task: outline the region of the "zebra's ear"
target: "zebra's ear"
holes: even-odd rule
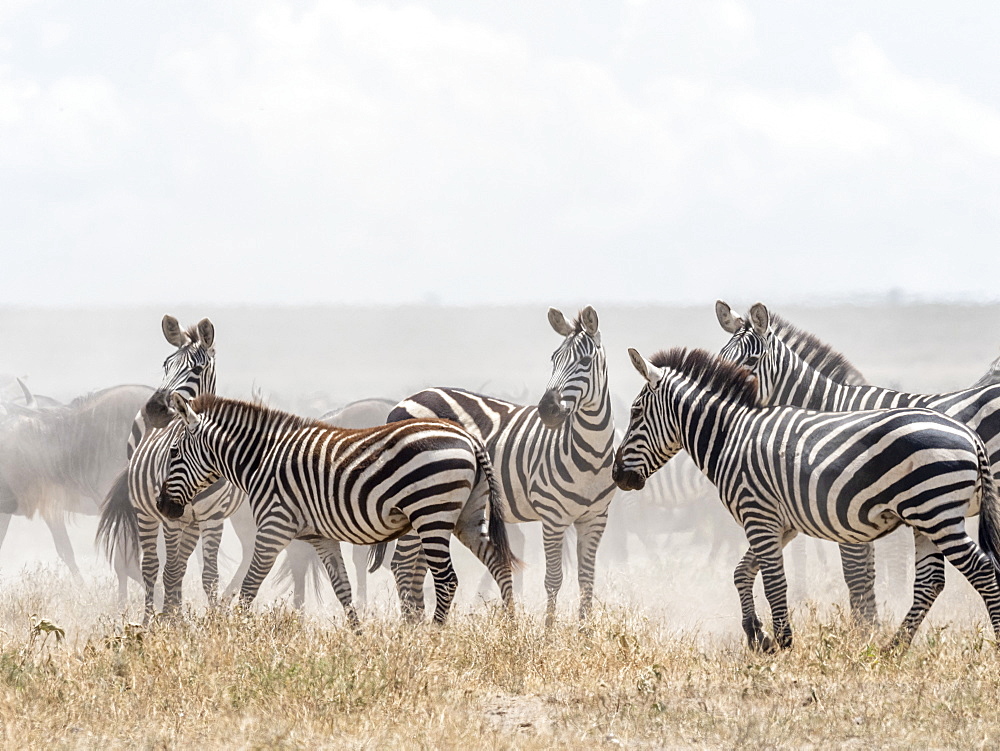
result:
[[[167,341],[174,346],[179,348],[184,346],[190,342],[189,338],[186,333],[182,330],[177,319],[169,315],[164,315],[161,324],[163,333]]]
[[[192,409],[189,401],[181,394],[177,392],[173,392],[171,396],[172,405],[189,429],[195,427],[200,421],[200,415]]]
[[[599,324],[598,315],[596,311],[593,307],[588,305],[580,313],[580,321],[582,322],[584,329],[590,336],[594,337],[598,335]]]
[[[721,327],[728,333],[733,334],[740,330],[744,323],[744,319],[734,314],[730,306],[723,301],[718,300],[715,305],[716,315]]]
[[[645,359],[638,351],[633,348],[629,348],[628,352],[632,363],[635,368],[646,380],[650,386],[655,386],[663,377],[663,370]]]
[[[550,308],[548,312],[548,320],[553,329],[562,336],[568,336],[574,333],[574,328],[571,323],[567,320],[562,312],[554,308]]]
[[[766,337],[769,328],[770,320],[770,316],[766,306],[762,303],[758,302],[751,307],[749,313],[749,317],[752,325],[756,333],[762,337]]]
[[[214,341],[214,326],[207,316],[198,323],[197,328],[200,339],[207,350],[213,347]]]

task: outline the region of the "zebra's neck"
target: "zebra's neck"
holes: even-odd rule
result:
[[[717,484],[718,469],[723,446],[736,420],[746,412],[746,408],[710,391],[691,388],[690,382],[672,386],[673,416],[679,426],[681,444],[694,462],[711,481]]]
[[[267,410],[241,403],[224,402],[203,413],[204,426],[204,444],[217,465],[216,469],[230,482],[246,492],[265,458],[279,441],[295,430],[302,427],[303,420],[296,416],[276,410]]]
[[[581,442],[590,448],[590,452],[596,457],[604,458],[613,454],[614,426],[610,395],[607,382],[606,372],[602,370],[602,378],[593,385],[593,393],[583,400],[580,406],[562,426],[558,429],[565,440],[572,440],[579,445]]]
[[[817,411],[835,411],[840,409],[848,393],[855,388],[838,383],[809,365],[777,336],[772,336],[768,344],[770,351],[763,359],[764,367],[759,374],[762,390],[762,402],[771,405],[792,405]]]

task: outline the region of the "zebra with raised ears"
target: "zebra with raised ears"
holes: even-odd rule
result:
[[[831,385],[866,386],[866,379],[846,358],[834,352],[810,333],[783,324],[783,343],[803,364],[802,372],[813,372]],[[875,591],[875,554],[873,544],[854,545],[843,543],[838,546],[841,556],[843,576],[848,587],[851,612],[861,623],[874,624],[877,618]],[[729,305],[717,300],[715,308],[720,327],[734,336],[724,347],[720,354],[723,358],[755,368],[763,352],[762,342],[753,341],[746,333],[751,327],[747,321],[733,312]],[[824,401],[816,402],[811,399],[806,384],[816,385],[816,380],[806,378],[799,381],[801,388],[788,389],[786,401],[764,401],[768,403],[784,404],[821,410],[839,411]]]
[[[161,321],[165,340],[176,348],[163,362],[164,380],[135,418],[128,444],[129,466],[116,481],[104,502],[97,537],[112,560],[116,547],[139,549],[144,593],[144,620],[148,622],[154,613],[154,587],[159,574],[158,535],[162,526],[166,550],[166,559],[163,571],[164,607],[168,612],[180,608],[183,577],[190,557],[200,536],[203,542],[203,587],[210,603],[216,602],[218,587],[218,554],[224,520],[239,507],[244,497],[232,486],[222,482],[205,491],[182,520],[167,519],[156,509],[157,492],[165,475],[169,446],[182,425],[179,421],[170,422],[176,416],[169,398],[175,392],[190,398],[215,391],[215,329],[208,317],[185,331],[174,317],[167,315]]]
[[[792,646],[781,548],[799,533],[837,542],[869,542],[904,524],[914,529],[916,569],[913,604],[888,648],[906,646],[944,585],[944,559],[959,569],[984,599],[995,633],[1000,637],[1000,590],[997,579],[1000,550],[1000,505],[982,438],[962,423],[931,410],[911,408],[834,413],[787,407],[759,407],[757,381],[748,369],[705,352],[678,348],[645,360],[636,350],[628,350],[633,364],[646,381],[633,405],[629,427],[614,464],[615,482],[624,490],[641,489],[648,477],[683,448],[718,487],[722,501],[745,530],[750,548],[735,569],[734,579],[741,601],[743,627],[751,648],[771,649],[773,644],[763,631],[753,605],[753,582],[760,569],[772,614],[775,641],[781,649]],[[981,509],[978,546],[965,532],[965,515]]]
[[[572,322],[554,307],[548,310],[548,321],[557,334],[565,338],[552,356],[552,374],[538,405],[524,406],[454,388],[431,388],[404,399],[389,415],[388,421],[435,417],[455,421],[483,440],[501,481],[504,503],[504,519],[509,523],[541,521],[545,557],[546,623],[554,622],[557,598],[563,580],[562,559],[564,536],[570,524],[576,528],[581,619],[587,616],[592,606],[595,558],[608,519],[608,508],[614,494],[612,475],[614,428],[605,357],[596,310],[587,305]],[[422,585],[425,569],[412,538],[398,541],[392,568],[401,572],[396,581],[408,582],[399,592],[404,613],[420,613],[423,609]]]
[[[239,594],[244,605],[251,603],[281,550],[293,539],[303,539],[312,544],[325,566],[351,625],[358,626],[339,541],[368,545],[391,540],[412,529],[417,533],[434,577],[437,601],[434,620],[444,622],[457,585],[448,544],[453,533],[485,564],[497,582],[508,610],[513,608],[511,570],[516,561],[509,548],[502,519],[499,492],[488,455],[479,440],[458,426],[442,420],[414,420],[366,429],[339,428],[260,405],[204,395],[192,402],[177,394],[174,402],[185,426],[176,433],[170,448],[170,461],[156,507],[169,518],[181,517],[196,494],[223,476],[246,494],[258,528],[253,557]]]

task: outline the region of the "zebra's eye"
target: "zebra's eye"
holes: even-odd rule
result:
[[[593,360],[593,356],[591,355],[580,358],[579,363],[582,367],[589,367]]]
[[[176,459],[179,455],[179,447],[175,445],[171,445],[169,452],[170,459]]]
[[[190,371],[192,375],[197,376],[201,374],[204,369],[204,364],[197,364],[192,367]]]

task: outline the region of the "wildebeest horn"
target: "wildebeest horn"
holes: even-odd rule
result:
[[[37,409],[37,403],[35,397],[20,377],[16,378],[16,379],[21,389],[25,399],[25,403],[28,408],[33,409]]]

